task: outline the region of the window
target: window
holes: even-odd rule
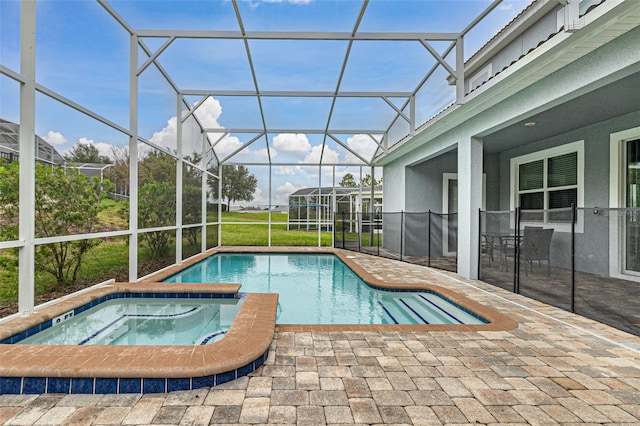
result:
[[[553,212],[552,210],[569,208],[572,204],[582,206],[583,182],[584,145],[581,141],[511,159],[512,180],[512,208],[518,206],[523,210],[522,220],[526,222],[570,222],[571,212],[566,210]],[[539,212],[534,210],[545,210]]]

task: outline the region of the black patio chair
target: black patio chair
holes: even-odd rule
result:
[[[546,229],[539,227],[525,226],[522,236],[520,238],[518,250],[520,259],[529,264],[529,269],[525,266],[525,273],[527,276],[530,268],[533,273],[533,262],[537,261],[540,266],[542,261],[547,260],[547,275],[550,275],[550,247],[554,229],[550,228]],[[502,252],[505,257],[505,268],[507,265],[506,258],[512,257],[515,260],[516,237],[503,238]]]

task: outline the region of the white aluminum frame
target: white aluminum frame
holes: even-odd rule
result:
[[[244,165],[269,166],[269,231],[268,244],[271,245],[272,165],[317,166],[319,171],[318,188],[322,188],[322,167],[332,167],[332,186],[336,186],[336,167],[359,166],[361,180],[363,167],[370,167],[372,181],[377,158],[386,153],[389,147],[389,131],[399,119],[407,121],[411,135],[416,133],[416,94],[440,66],[456,81],[456,103],[462,103],[464,96],[464,36],[503,1],[496,0],[460,32],[360,32],[359,27],[369,2],[364,0],[351,32],[310,32],[246,31],[237,0],[232,0],[239,31],[208,31],[135,29],[105,0],[95,0],[129,34],[129,93],[130,107],[128,129],[36,82],[36,1],[21,2],[20,35],[20,73],[0,65],[0,74],[20,83],[20,167],[19,236],[17,240],[0,242],[0,249],[19,249],[19,311],[24,314],[34,310],[34,254],[36,245],[84,239],[127,236],[129,240],[129,281],[138,281],[138,237],[141,233],[168,230],[176,230],[176,263],[182,263],[182,229],[201,227],[202,251],[207,248],[206,231],[208,226],[218,226],[218,246],[222,243],[221,205],[218,201],[218,219],[214,223],[207,220],[207,178],[212,176],[218,179],[218,189],[221,194],[222,165],[232,165],[234,156],[263,136],[269,149],[269,135],[281,133],[323,134],[323,153],[329,138],[358,158],[362,163],[324,163],[322,155],[319,163],[275,163],[270,156],[267,163],[239,163]],[[35,239],[35,157],[33,141],[35,137],[35,93],[41,93],[127,136],[130,157],[129,226],[128,230]],[[342,40],[348,44],[334,91],[260,91],[248,40]],[[255,90],[180,89],[161,64],[162,54],[179,38],[234,40],[243,41]],[[354,42],[389,41],[420,43],[436,61],[413,91],[342,91],[341,85]],[[138,165],[140,142],[176,158],[176,225],[141,229],[138,224]],[[175,93],[178,120],[176,153],[145,139],[139,133],[138,101],[139,79],[151,67],[158,71]],[[332,98],[325,128],[314,129],[292,128],[271,128],[267,126],[261,101],[262,97]],[[182,170],[185,162],[182,150],[183,121],[192,116],[200,128],[202,137],[202,165],[189,164],[202,170],[202,217],[199,223],[184,225],[182,221]],[[256,97],[263,127],[256,129],[211,129],[204,127],[194,112],[208,96]],[[396,114],[386,128],[372,129],[363,128],[341,129],[330,126],[337,98],[377,98],[386,103]],[[252,133],[258,135],[221,160],[215,150],[216,145],[230,133]],[[377,147],[370,159],[340,141],[339,135],[367,134]],[[430,45],[430,41],[450,41],[449,46],[441,55]],[[154,52],[146,44],[144,39],[149,37],[166,39]],[[218,177],[208,170],[210,154],[218,165]],[[191,107],[185,96],[202,96],[201,101]],[[446,58],[455,49],[455,63],[451,64]],[[147,56],[139,66],[139,49]],[[399,108],[391,98],[405,99]],[[321,226],[318,227],[318,245],[321,245]],[[371,208],[372,213],[374,198],[372,185]],[[335,208],[336,200],[334,191],[332,202]],[[362,203],[362,187],[358,201]]]

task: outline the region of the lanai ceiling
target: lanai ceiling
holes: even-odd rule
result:
[[[145,2],[99,0],[100,5],[128,31],[138,38],[138,84],[143,87],[145,79],[163,79],[183,98],[185,128],[198,122],[198,134],[203,130],[212,160],[223,163],[278,164],[368,165],[388,147],[401,140],[456,99],[456,86],[447,83],[447,77],[455,79],[462,60],[469,57],[519,10],[506,14],[501,0],[441,1],[311,1],[307,0],[271,1]],[[528,2],[505,2],[507,6],[522,9]]]

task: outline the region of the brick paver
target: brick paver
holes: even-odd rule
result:
[[[39,425],[54,424],[87,425],[161,424],[184,425],[228,424],[371,424],[382,423],[427,425],[483,423],[488,424],[640,424],[640,338],[480,282],[461,279],[455,275],[404,263],[353,253],[355,260],[377,277],[389,281],[426,282],[448,288],[502,312],[518,322],[518,328],[510,331],[458,332],[277,332],[265,365],[250,375],[215,388],[155,395],[0,395],[0,423],[11,425]]]

